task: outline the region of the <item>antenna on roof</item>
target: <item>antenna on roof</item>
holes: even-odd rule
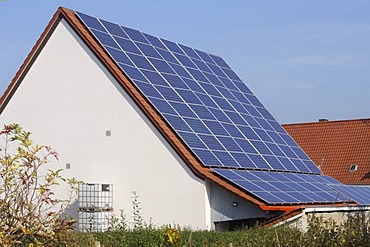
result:
[[[318,167],[320,169],[323,165],[325,159],[323,157],[320,164]]]

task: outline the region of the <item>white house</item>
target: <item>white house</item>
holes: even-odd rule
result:
[[[52,164],[53,168],[62,168],[66,177],[75,177],[88,183],[113,184],[113,205],[114,213],[123,208],[130,219],[133,190],[137,192],[145,221],[158,225],[175,223],[184,226],[205,229],[214,229],[218,225],[222,228],[226,228],[230,225],[271,218],[310,205],[322,207],[341,204],[344,200],[306,203],[301,201],[294,203],[271,203],[242,187],[232,180],[217,173],[215,167],[204,165],[201,160],[171,127],[166,120],[146,98],[96,39],[74,11],[63,8],[59,8],[16,75],[1,99],[1,124],[16,122],[33,133],[33,138],[37,143],[50,145],[60,153],[60,161]],[[64,188],[56,188],[59,195],[65,193]],[[357,205],[356,201],[348,199],[350,204]],[[261,171],[258,166],[254,170]]]

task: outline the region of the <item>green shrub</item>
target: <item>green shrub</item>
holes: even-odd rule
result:
[[[344,247],[357,246],[370,246],[370,227],[369,218],[362,214],[352,214],[344,223],[339,224],[330,219],[325,219],[313,215],[308,218],[308,227],[304,233],[296,227],[284,226],[272,227],[268,228],[258,227],[242,229],[230,232],[220,232],[201,230],[193,230],[186,228],[182,229],[169,226],[165,226],[161,228],[155,228],[151,226],[145,226],[141,228],[137,228],[113,231],[109,231],[104,233],[94,233],[93,237],[105,247],[125,246],[154,246],[163,247],[168,246],[185,247],[196,247],[200,246],[215,247],[278,247],[331,246],[335,247],[338,246]],[[169,241],[168,234],[178,235],[175,241]],[[82,234],[85,239],[90,240],[86,234]]]
[[[17,124],[5,125],[0,132],[0,242],[0,246],[19,246],[26,242],[31,246],[55,246],[59,241],[56,237],[59,233],[63,233],[72,228],[74,221],[69,218],[60,218],[60,216],[70,204],[70,203],[76,196],[78,182],[75,178],[66,179],[61,176],[61,170],[52,170],[47,167],[51,159],[58,159],[58,154],[48,146],[34,144],[30,138],[31,133],[25,130]],[[64,200],[55,197],[53,189],[61,183],[66,183],[69,188],[70,194],[68,199]],[[45,170],[42,174],[41,170]]]

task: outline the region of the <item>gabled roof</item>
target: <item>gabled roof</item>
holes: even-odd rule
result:
[[[155,109],[132,83],[92,35],[86,27],[77,16],[75,11],[60,7],[51,20],[25,60],[0,99],[0,114],[1,114],[20,84],[45,44],[46,44],[61,19],[65,19],[79,36],[93,52],[108,70],[142,110],[151,121],[188,165],[195,174],[203,179],[207,179],[252,202],[260,206],[266,205],[264,202],[222,179],[211,171],[211,169],[204,167],[184,143],[174,132],[167,122],[161,117]]]
[[[323,121],[308,123],[285,124],[283,126],[301,147],[320,168],[324,174],[328,175],[340,181],[345,184],[355,184],[370,185],[370,119],[357,119],[355,120],[329,121]]]
[[[61,19],[65,19],[68,23],[114,77],[122,87],[157,128],[195,174],[203,179],[209,180],[258,205],[265,210],[278,210],[291,211],[307,203],[324,205],[347,203],[355,203],[348,194],[339,192],[330,185],[339,187],[341,184],[329,177],[320,175],[320,171],[269,113],[249,90],[245,84],[237,79],[231,83],[239,94],[234,94],[233,114],[230,113],[229,119],[234,114],[239,119],[243,114],[234,109],[248,102],[244,109],[250,111],[244,117],[252,122],[240,119],[250,127],[242,129],[232,120],[229,125],[230,129],[239,130],[234,133],[245,136],[244,142],[259,152],[251,155],[246,151],[233,154],[231,148],[221,152],[217,152],[212,149],[197,153],[191,140],[187,139],[190,135],[183,135],[165,115],[150,99],[145,91],[153,81],[143,82],[137,79],[137,72],[144,73],[139,67],[125,65],[120,63],[119,59],[125,59],[124,54],[130,55],[120,46],[123,50],[114,50],[103,42],[110,42],[114,39],[132,43],[136,40],[113,37],[112,33],[99,31],[100,26],[103,21],[63,8],[59,8],[4,94],[0,102],[0,115],[44,45]],[[228,67],[221,58],[200,52],[196,50],[180,45],[185,50],[189,52],[197,51],[198,55],[213,59],[217,63],[214,69],[223,67],[227,81],[232,81],[231,77],[238,78]],[[219,160],[226,157],[218,154],[227,154],[231,157],[238,157],[247,162],[245,168],[241,162],[229,164],[209,163],[204,162],[210,152]],[[190,58],[178,56],[179,65],[178,69],[190,73],[194,80],[203,73],[201,69],[195,71],[181,66],[182,61],[187,62]],[[165,42],[167,47],[178,48],[174,42],[162,40],[161,45]],[[138,59],[137,65],[143,58],[152,61],[145,56],[138,57],[131,54],[131,60]],[[128,34],[137,35],[144,35],[137,31],[125,28]],[[118,25],[106,22],[106,29],[109,25],[114,31]],[[215,135],[220,143],[225,146],[231,143],[222,142],[223,138]],[[219,97],[221,102],[229,102],[225,98]],[[248,157],[257,158],[252,162],[248,161]],[[229,140],[235,140],[234,136],[230,133]],[[98,30],[88,25],[97,25]],[[166,77],[167,83],[173,83]],[[227,93],[228,89],[226,86],[223,90]],[[191,136],[200,136],[197,132]],[[207,140],[203,140],[203,145],[207,144]],[[184,105],[189,105],[185,98]],[[219,105],[221,112],[225,110]],[[154,38],[148,35],[148,40]],[[217,77],[215,71],[212,77]],[[165,73],[159,75],[165,78]],[[181,112],[177,111],[182,119]],[[176,109],[175,102],[172,107]],[[316,191],[311,191],[309,187]],[[236,95],[240,96],[241,100]]]

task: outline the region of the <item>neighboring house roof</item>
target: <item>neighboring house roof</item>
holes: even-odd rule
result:
[[[256,156],[260,157],[261,163],[267,164],[266,168],[261,167],[249,168],[238,166],[233,168],[228,166],[207,164],[202,162],[204,153],[197,153],[192,145],[173,125],[153,103],[136,81],[135,74],[131,74],[131,70],[118,63],[116,58],[107,50],[91,32],[74,11],[60,7],[5,92],[0,102],[0,113],[4,109],[25,75],[57,25],[60,19],[64,18],[130,96],[167,140],[195,174],[203,179],[209,180],[256,204],[265,210],[280,210],[291,211],[296,209],[308,202],[312,204],[337,204],[356,201],[351,199],[351,195],[345,193],[338,195],[337,191],[330,187],[331,183],[341,186],[331,178],[320,175],[319,171],[312,162],[273,118],[262,105],[249,109],[254,112],[258,107],[262,111],[250,114],[254,120],[253,124],[260,126],[250,133],[252,141],[256,137],[270,139],[272,144],[269,148],[262,146],[256,147],[257,143],[267,144],[270,142],[260,141],[252,145],[258,150],[264,150],[267,154],[260,152]],[[300,187],[300,183],[317,184],[312,189],[317,189],[322,193],[313,193],[305,187]],[[268,124],[263,117],[255,118],[252,114],[260,114],[272,119]],[[254,95],[250,93],[252,105],[261,104]],[[102,40],[112,39],[107,34],[95,33],[94,35],[103,35]],[[281,170],[270,169],[273,164],[281,166]],[[290,189],[301,198],[292,198]],[[239,82],[240,86],[249,91],[243,82]],[[85,21],[95,21],[87,16]],[[259,186],[266,186],[274,191],[262,188]],[[292,168],[288,168],[282,164],[290,164]],[[281,180],[277,181],[275,175],[278,174]],[[266,198],[271,200],[278,203],[269,203]],[[308,197],[307,195],[315,196],[314,200]],[[232,127],[237,127],[236,123],[231,123]],[[322,199],[327,196],[334,199]],[[175,44],[169,41],[168,46]],[[240,103],[237,98],[234,103]],[[290,183],[293,187],[286,187]],[[258,129],[263,131],[257,134]],[[282,145],[275,144],[281,141]],[[265,134],[271,132],[271,136]],[[279,148],[273,150],[274,146]],[[240,154],[246,155],[242,151]],[[246,138],[251,144],[250,139]],[[228,145],[225,141],[224,145]],[[284,188],[288,188],[285,192]]]
[[[337,121],[323,121],[308,123],[285,124],[283,126],[307,154],[320,168],[323,173],[332,177],[345,184],[355,184],[370,185],[370,118],[368,119],[345,120]]]

